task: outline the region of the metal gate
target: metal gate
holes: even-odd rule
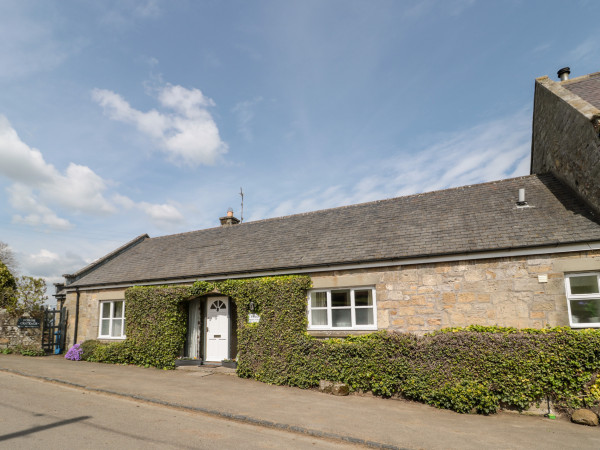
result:
[[[65,350],[66,334],[67,312],[66,308],[64,307],[60,309],[50,309],[48,308],[44,310],[42,332],[42,347],[47,353],[60,354]]]

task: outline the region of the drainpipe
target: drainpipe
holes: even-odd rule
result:
[[[80,293],[78,288],[76,288],[76,306],[75,317],[74,334],[74,338],[73,345],[77,344],[78,326],[79,313],[80,299]]]

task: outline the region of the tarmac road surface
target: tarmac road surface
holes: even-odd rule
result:
[[[350,448],[354,446],[303,435],[212,417],[205,414],[189,412],[108,395],[95,393],[0,372],[0,448],[21,449],[43,448],[56,449],[153,448],[204,449],[279,449]]]
[[[76,418],[78,424],[89,424],[83,430],[68,423],[54,426],[52,435],[49,428],[27,436],[52,436],[51,447],[56,447],[64,434],[73,431],[73,442],[95,430],[94,424],[109,430],[113,439],[127,439],[128,446],[163,447],[173,442],[176,447],[246,448],[271,446],[286,448],[313,446],[319,448],[350,443],[382,448],[402,448],[439,450],[528,449],[600,449],[600,427],[589,427],[572,424],[565,418],[554,420],[508,413],[502,413],[485,416],[474,414],[459,414],[403,400],[353,395],[342,397],[324,394],[314,390],[264,384],[254,380],[238,378],[231,369],[199,367],[168,371],[142,367],[69,361],[62,356],[49,356],[37,358],[0,354],[0,436]],[[61,395],[54,394],[44,407],[18,399],[10,400],[12,393],[4,385],[8,375],[33,382],[39,386],[35,399],[41,401],[58,386],[69,387],[79,402],[98,399],[100,407],[78,409],[78,402],[61,402]],[[19,411],[17,407],[26,409],[19,414],[29,414],[31,422],[20,428],[23,417],[13,420]],[[131,403],[117,403],[117,399],[146,401],[139,406],[127,408]],[[140,415],[143,406],[158,412],[154,418]],[[0,440],[0,447],[13,447],[20,439]],[[93,445],[75,445],[80,448],[93,448]],[[89,411],[95,411],[92,419],[80,419],[91,415]],[[177,415],[172,424],[167,418]],[[89,442],[101,447],[103,442]],[[210,442],[202,441],[210,435]],[[134,441],[138,437],[148,441]]]

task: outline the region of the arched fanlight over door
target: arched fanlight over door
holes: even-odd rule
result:
[[[215,310],[218,312],[222,309],[227,309],[227,305],[221,300],[215,300],[217,301],[213,301],[210,307],[211,310]]]

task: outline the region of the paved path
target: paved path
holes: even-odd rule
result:
[[[347,449],[350,445],[335,441],[328,441],[310,436],[223,419],[212,416],[145,403],[117,396],[110,396],[73,388],[56,383],[50,383],[5,372],[0,372],[0,384],[2,392],[0,399],[0,449],[98,449],[147,449],[151,448],[170,449],[312,449],[316,448],[337,449]]]
[[[600,429],[575,425],[565,420],[555,420],[504,413],[490,416],[463,415],[410,402],[358,396],[337,397],[313,391],[281,386],[272,386],[219,371],[189,370],[164,371],[149,368],[69,361],[59,356],[36,358],[11,355],[0,355],[0,370],[11,373],[64,384],[86,390],[117,395],[209,414],[242,422],[317,436],[323,436],[374,447],[444,449],[452,448],[463,449],[497,448],[508,449],[532,448],[559,449],[600,449]]]

